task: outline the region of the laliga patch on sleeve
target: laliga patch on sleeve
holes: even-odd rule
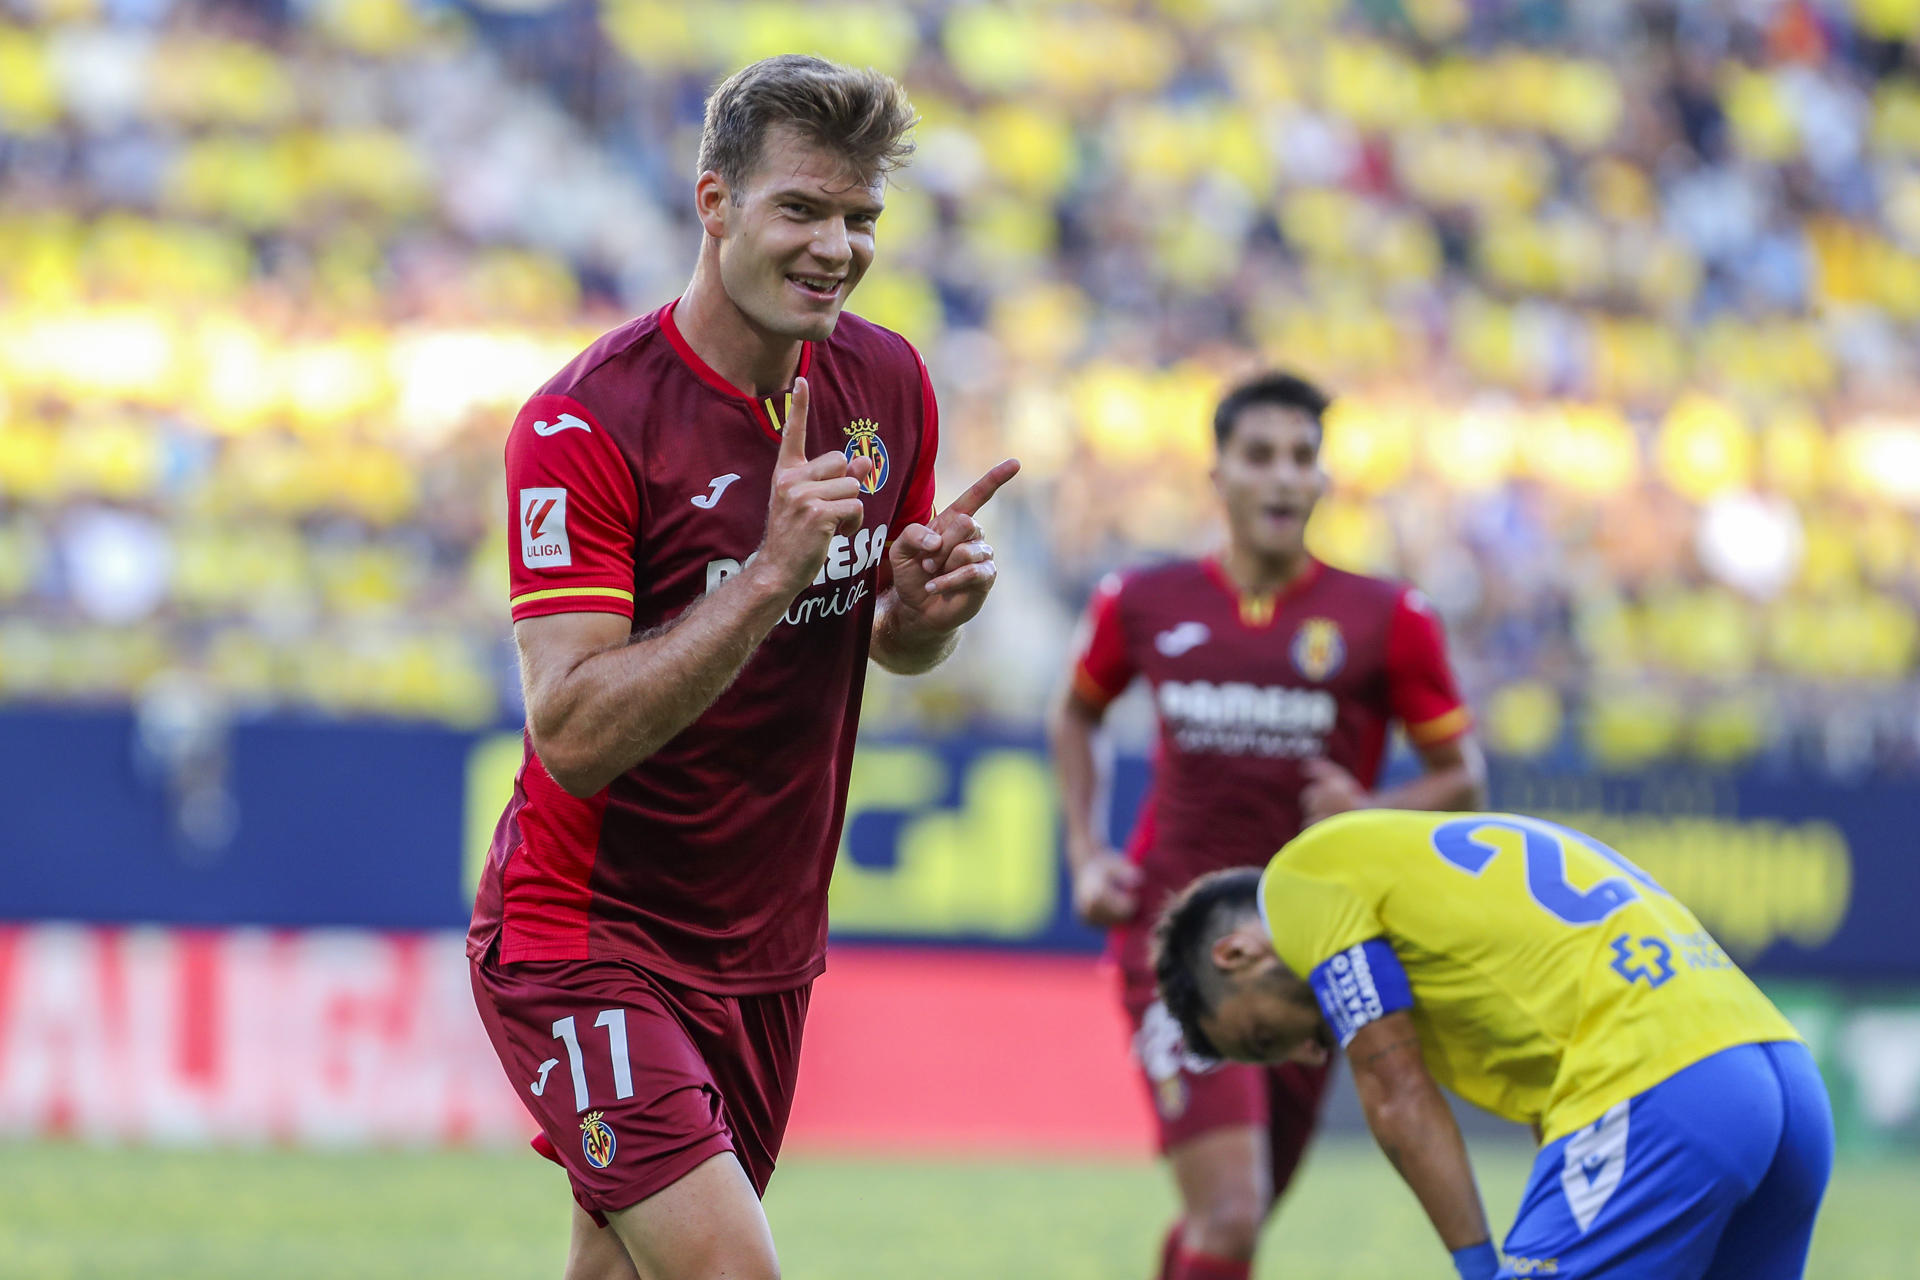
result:
[[[531,570],[571,566],[571,559],[566,522],[568,493],[564,487],[521,488],[519,523],[524,567]]]
[[[1314,969],[1309,979],[1319,1004],[1339,1045],[1344,1049],[1360,1028],[1393,1012],[1412,1007],[1413,1002],[1407,975],[1385,938],[1372,938],[1333,955]]]

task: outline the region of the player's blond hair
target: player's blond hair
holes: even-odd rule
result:
[[[809,55],[779,55],[750,64],[722,81],[708,98],[697,164],[700,172],[715,172],[737,196],[760,155],[768,131],[783,125],[843,156],[868,183],[904,165],[915,149],[909,134],[917,118],[902,86],[891,77],[873,69],[855,69]]]

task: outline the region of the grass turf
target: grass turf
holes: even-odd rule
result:
[[[32,1143],[0,1146],[0,1277],[216,1280],[222,1277],[558,1277],[567,1231],[566,1195],[557,1171],[528,1152],[178,1151]],[[795,1157],[784,1163],[767,1200],[788,1280],[1082,1280],[1145,1280],[1173,1201],[1162,1171],[1146,1163],[945,1161]],[[1360,1279],[1449,1275],[1447,1260],[1387,1164],[1363,1142],[1323,1144],[1269,1234],[1259,1274],[1269,1280]],[[1920,1158],[1844,1162],[1829,1195],[1809,1275],[1844,1280],[1903,1280],[1920,1274]],[[1504,1226],[1520,1193],[1528,1153],[1500,1146],[1475,1155],[1490,1213]]]

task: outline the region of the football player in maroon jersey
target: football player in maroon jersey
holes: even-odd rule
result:
[[[789,1114],[808,991],[824,964],[827,888],[842,824],[866,663],[917,673],[942,661],[995,582],[995,562],[974,515],[1019,465],[1003,461],[939,514],[931,506],[938,418],[927,370],[907,340],[841,310],[872,260],[888,171],[906,159],[912,108],[891,78],[790,55],[753,64],[722,83],[709,100],[693,196],[703,236],[691,283],[680,298],[601,337],[526,403],[506,439],[514,620],[527,708],[524,761],[482,877],[468,943],[477,1008],[510,1079],[541,1127],[536,1146],[565,1167],[576,1199],[569,1277],[776,1277],[779,1264],[760,1204]]]
[[[1259,1230],[1296,1168],[1318,1118],[1329,1069],[1323,1053],[1275,1068],[1209,1063],[1186,1053],[1178,1026],[1156,1000],[1147,946],[1152,923],[1168,897],[1207,871],[1265,864],[1303,825],[1363,805],[1442,809],[1480,806],[1485,774],[1446,656],[1440,625],[1422,595],[1403,584],[1341,571],[1317,561],[1305,550],[1305,524],[1327,484],[1319,459],[1327,397],[1298,376],[1271,374],[1237,387],[1217,407],[1214,481],[1226,516],[1227,546],[1218,556],[1162,564],[1108,577],[1095,595],[1049,730],[1064,799],[1074,906],[1081,919],[1108,928],[1138,1062],[1156,1110],[1159,1142],[1177,1181],[1183,1212],[1165,1239],[1161,1280],[1240,1280],[1249,1274]],[[1108,706],[1137,676],[1151,685],[1159,727],[1153,782],[1124,855],[1109,847],[1095,804],[1104,789],[1094,742]],[[1373,791],[1393,722],[1400,723],[1423,765],[1419,776],[1385,792]]]

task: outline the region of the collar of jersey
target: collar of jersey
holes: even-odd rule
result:
[[[1209,556],[1203,559],[1202,564],[1208,576],[1235,602],[1237,614],[1243,625],[1258,629],[1270,626],[1278,614],[1279,606],[1302,592],[1316,581],[1324,566],[1316,558],[1308,556],[1306,569],[1293,581],[1269,597],[1255,596],[1242,592],[1226,572],[1218,556]],[[1247,621],[1246,616],[1250,604],[1263,604],[1266,620],[1258,623]]]
[[[759,399],[736,387],[711,368],[693,349],[678,328],[674,318],[674,312],[678,301],[677,297],[661,310],[659,324],[673,349],[696,376],[713,389],[742,404],[775,439],[779,438],[782,424],[773,407],[774,397]],[[808,376],[814,343],[803,342],[795,377]]]

